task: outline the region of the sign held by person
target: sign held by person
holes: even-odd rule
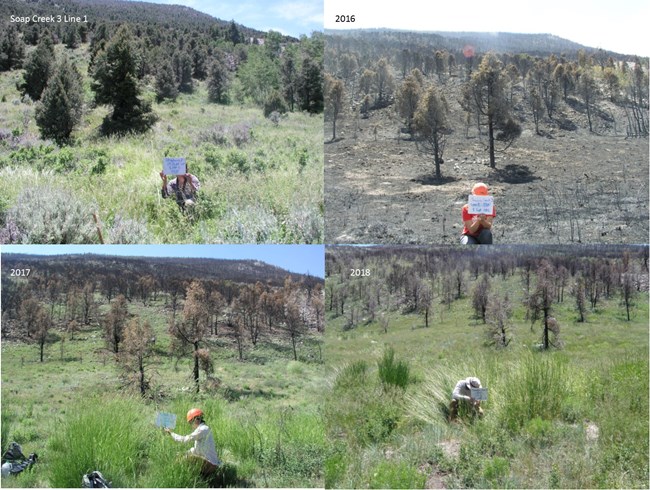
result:
[[[469,195],[468,204],[468,214],[487,215],[492,215],[494,208],[494,196],[473,195]]]
[[[171,429],[174,429],[176,425],[176,415],[171,413],[161,412],[157,412],[156,417],[156,426],[159,427]]]
[[[178,175],[187,173],[186,159],[183,157],[175,157],[173,158],[169,157],[165,157],[163,160],[163,171],[165,175]]]
[[[471,397],[473,400],[482,401],[487,401],[488,397],[488,389],[486,388],[471,388]]]

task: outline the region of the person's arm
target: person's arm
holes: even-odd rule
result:
[[[191,187],[193,191],[198,191],[200,187],[200,182],[197,177],[191,174],[186,174],[186,181],[189,182]]]
[[[488,216],[482,215],[481,218],[481,223],[484,229],[491,229],[494,217],[492,216]]]
[[[480,216],[476,215],[478,216],[473,216],[472,219],[466,220],[465,219],[464,224],[468,231],[473,234],[473,233],[477,232],[481,225],[482,225],[482,220],[481,222]]]
[[[168,186],[167,177],[163,171],[161,171],[160,174],[161,178],[163,182],[162,185],[161,194],[163,198],[167,198],[169,195],[169,191]]]
[[[183,443],[194,441],[201,438],[203,432],[202,427],[204,426],[199,426],[190,434],[183,436],[177,434],[171,431],[167,431],[175,441]]]

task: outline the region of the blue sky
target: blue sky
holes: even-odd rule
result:
[[[40,255],[73,254],[91,253],[105,255],[147,256],[160,257],[200,257],[230,259],[250,259],[259,260],[282,268],[289,271],[305,274],[309,273],[314,276],[324,278],[324,245],[319,245],[2,245],[1,253],[22,253]]]
[[[229,0],[147,0],[156,3],[165,4],[184,5],[226,21],[234,20],[240,24],[264,31],[274,30],[290,36],[298,37],[302,34],[309,35],[314,31],[323,31],[323,0],[241,0],[237,1]]]
[[[324,25],[327,29],[348,28],[390,28],[419,31],[463,31],[531,33],[549,33],[590,47],[601,48],[625,54],[650,55],[650,41],[648,33],[648,20],[650,16],[650,2],[646,0],[546,0],[539,2],[516,0],[463,0],[459,1],[401,0],[397,3],[381,2],[374,0],[324,0]],[[355,23],[336,23],[336,14],[355,15]]]

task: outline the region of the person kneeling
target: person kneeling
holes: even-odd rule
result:
[[[495,206],[491,215],[479,214],[470,214],[468,204],[465,204],[462,209],[462,218],[464,226],[460,240],[462,245],[471,244],[492,244],[493,242],[491,227],[492,229],[493,218],[497,215]],[[473,186],[472,194],[478,196],[488,196],[488,189],[486,184],[482,183],[478,183]]]
[[[455,421],[458,416],[459,405],[462,403],[470,404],[469,405],[479,417],[483,417],[483,411],[480,407],[480,401],[472,399],[471,390],[473,388],[482,388],[481,383],[479,379],[475,377],[470,377],[458,381],[453,391],[449,409],[449,421]]]
[[[201,476],[208,477],[214,473],[221,464],[216,452],[214,439],[211,430],[205,423],[203,419],[203,412],[197,408],[193,408],[187,412],[187,421],[191,424],[193,431],[191,434],[184,436],[179,435],[173,432],[168,428],[164,429],[175,441],[183,443],[194,441],[194,445],[187,453],[190,458],[195,458],[201,462]]]

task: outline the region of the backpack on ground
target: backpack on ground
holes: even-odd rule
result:
[[[29,468],[35,464],[38,457],[36,453],[32,453],[27,457],[23,454],[21,446],[15,442],[10,443],[8,448],[2,456],[2,476],[16,475]]]
[[[99,471],[93,471],[93,472],[83,475],[82,480],[82,488],[111,488],[111,482],[108,482]]]

